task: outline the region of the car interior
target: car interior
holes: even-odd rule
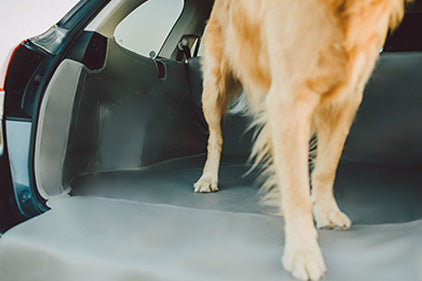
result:
[[[136,11],[152,1],[166,6],[167,0],[112,0],[92,21],[81,36],[90,35],[104,51],[103,59],[89,63],[76,59],[79,46],[77,41],[55,72],[44,95],[39,115],[35,144],[34,166],[37,189],[51,210],[14,228],[1,238],[0,266],[9,280],[175,280],[293,280],[281,267],[283,219],[261,204],[259,168],[250,171],[252,164],[249,155],[255,129],[250,127],[250,117],[239,109],[239,101],[234,100],[222,123],[224,143],[219,178],[219,193],[197,194],[193,192],[193,183],[200,177],[206,153],[207,126],[202,113],[201,40],[212,5],[212,0],[181,0],[182,6],[175,5],[175,15],[168,31],[158,39],[160,46],[138,51],[156,39],[141,36],[145,30],[151,33],[156,26],[167,26],[159,16],[152,16],[147,25],[134,26]],[[329,268],[325,280],[419,280],[422,276],[422,203],[422,127],[420,123],[422,116],[422,48],[414,50],[420,39],[414,39],[414,44],[400,45],[402,32],[392,36],[381,55],[375,71],[366,88],[364,99],[349,136],[339,165],[334,191],[340,207],[351,218],[353,225],[349,232],[319,230],[319,240]],[[422,22],[422,11],[419,4],[408,11],[403,28]],[[17,266],[27,268],[19,273]]]

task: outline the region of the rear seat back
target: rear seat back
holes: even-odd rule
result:
[[[372,163],[409,165],[422,162],[422,127],[419,122],[422,118],[422,81],[419,76],[422,68],[422,52],[408,52],[390,53],[386,52],[382,54],[375,71],[370,80],[365,90],[364,99],[360,108],[346,144],[342,159],[347,161]],[[223,137],[224,141],[223,156],[248,156],[251,145],[251,132],[244,133],[249,123],[248,118],[240,115],[228,114],[223,124]],[[188,74],[195,114],[200,122],[206,124],[202,112],[201,100],[202,88],[202,74],[200,70],[200,57],[188,59],[187,65]]]

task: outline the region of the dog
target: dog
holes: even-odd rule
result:
[[[209,128],[207,156],[202,175],[194,185],[195,192],[213,192],[218,190],[218,171],[222,146],[221,119],[230,102],[243,87],[246,94],[250,111],[259,130],[253,146],[252,155],[256,163],[265,163],[268,177],[264,185],[268,200],[277,203],[282,210],[285,222],[285,244],[282,262],[285,269],[301,280],[318,280],[323,277],[326,267],[318,242],[314,219],[318,228],[346,230],[351,226],[351,220],[339,209],[333,194],[333,186],[337,167],[345,141],[363,96],[364,88],[373,70],[389,30],[396,28],[402,19],[405,5],[409,0],[273,0],[215,0],[204,38],[203,74],[204,72],[202,103],[204,115]],[[308,170],[309,142],[314,135],[317,140],[316,154],[311,177]]]

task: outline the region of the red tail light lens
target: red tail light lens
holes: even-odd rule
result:
[[[4,61],[1,69],[0,70],[0,91],[4,91],[5,87],[5,82],[7,74],[7,71],[9,67],[10,62],[15,52],[21,45],[24,41],[23,41],[10,51],[8,55],[6,60]]]

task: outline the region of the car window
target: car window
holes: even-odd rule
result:
[[[150,0],[143,3],[119,23],[115,30],[114,35],[116,42],[121,46],[133,52],[149,57],[155,57],[158,53],[174,25],[182,12],[184,5],[184,0]]]

